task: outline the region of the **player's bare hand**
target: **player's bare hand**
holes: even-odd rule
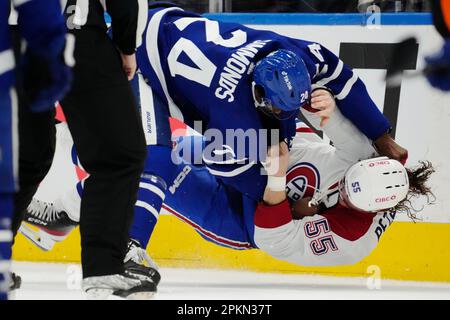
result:
[[[277,145],[273,146],[269,148],[265,166],[268,176],[285,177],[287,172],[289,161],[289,150],[288,146],[286,142],[282,142]]]
[[[379,154],[396,160],[404,164],[406,163],[408,156],[408,150],[402,147],[398,144],[396,142],[387,132],[373,142]]]
[[[313,92],[311,96],[311,107],[315,109],[320,110],[315,114],[321,118],[320,127],[322,127],[326,125],[334,111],[336,107],[336,103],[333,95],[329,91],[321,89],[318,89]]]
[[[133,79],[137,69],[137,64],[135,55],[136,54],[128,55],[121,53],[121,54],[123,69],[129,81]]]

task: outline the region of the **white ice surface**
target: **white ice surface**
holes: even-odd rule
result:
[[[349,299],[450,299],[450,283],[411,282],[399,281],[381,281],[380,289],[368,289],[368,278],[340,277],[263,273],[240,271],[202,269],[183,269],[161,268],[162,278],[155,299],[166,300],[203,300],[210,299],[215,300],[240,299],[261,300]],[[79,288],[80,284],[81,270],[79,265],[18,262],[13,262],[13,271],[19,274],[22,278],[22,289],[15,291],[15,299],[22,300],[30,300],[41,299],[59,300],[86,299]],[[369,285],[374,283],[369,280]]]

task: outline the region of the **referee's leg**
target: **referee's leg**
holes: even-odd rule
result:
[[[120,58],[110,40],[103,33],[83,28],[77,36],[77,44],[75,50],[75,57],[77,64],[74,70],[74,85],[72,90],[61,103],[82,165],[91,176],[85,182],[81,208],[80,226],[82,253],[83,278],[123,273],[123,262],[128,240],[128,233],[133,216],[133,210],[136,199],[140,176],[142,172],[146,153],[145,141],[133,94],[127,79],[122,70]]]

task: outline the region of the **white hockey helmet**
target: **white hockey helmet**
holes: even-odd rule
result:
[[[379,157],[358,162],[349,168],[340,182],[339,188],[340,194],[346,204],[355,209],[371,212],[376,212],[388,209],[394,207],[407,196],[409,188],[409,181],[406,169],[400,162],[386,157]]]

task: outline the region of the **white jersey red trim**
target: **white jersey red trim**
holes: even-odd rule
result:
[[[293,220],[288,200],[276,206],[259,205],[255,213],[255,242],[260,249],[279,259],[304,266],[330,266],[356,263],[369,254],[377,245],[380,238],[386,229],[395,220],[395,213],[380,213],[376,214],[357,211],[340,206],[338,202],[337,182],[342,178],[349,167],[360,160],[377,156],[370,140],[366,137],[347,119],[336,109],[323,131],[333,141],[333,146],[324,141],[302,122],[298,122],[297,131],[290,153],[290,160],[287,178],[287,194],[291,202],[306,197],[319,197],[327,209],[321,213],[298,220]],[[308,109],[302,109],[303,116],[317,128],[321,119]]]

